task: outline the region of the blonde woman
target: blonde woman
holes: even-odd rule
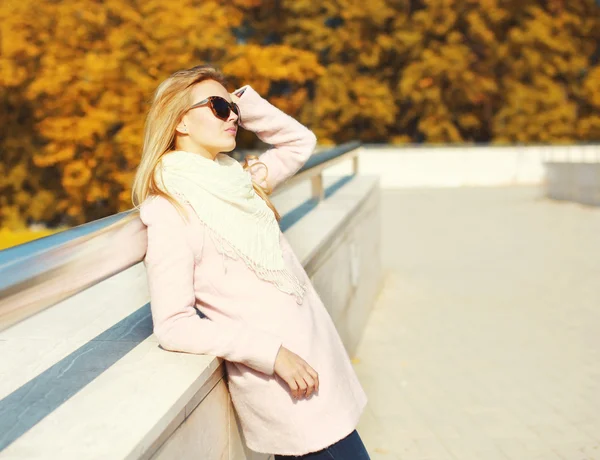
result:
[[[148,243],[145,259],[150,292],[154,334],[165,350],[220,356],[225,360],[228,386],[247,446],[257,452],[286,456],[349,460],[370,458],[355,428],[367,400],[331,318],[278,225],[279,215],[267,196],[279,184],[298,171],[315,149],[316,137],[308,128],[270,104],[248,85],[229,94],[223,75],[211,66],[200,66],[174,73],[158,87],[146,123],[142,157],[133,185],[133,200],[147,229]],[[254,133],[272,147],[258,158],[252,158],[243,166],[225,153],[234,150],[238,125]]]

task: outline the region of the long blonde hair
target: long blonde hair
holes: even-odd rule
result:
[[[154,176],[155,170],[164,154],[175,149],[175,137],[176,127],[189,105],[193,85],[206,80],[214,80],[226,87],[226,80],[223,74],[212,66],[206,65],[200,65],[189,69],[177,71],[160,84],[155,93],[152,104],[146,119],[141,160],[136,172],[132,187],[132,200],[134,207],[138,209],[142,202],[151,195],[158,195],[167,199],[179,210],[183,217],[187,218],[184,209],[176,199],[158,186]],[[272,190],[263,188],[252,179],[252,184],[255,191],[266,203],[273,212],[279,223],[281,217],[268,197]],[[244,170],[249,168],[248,160],[258,158],[254,156],[246,156]],[[259,162],[251,166],[263,165],[268,174],[267,166]]]

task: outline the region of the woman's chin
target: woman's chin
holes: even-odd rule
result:
[[[221,151],[222,153],[226,153],[230,152],[235,149],[236,145],[236,141],[235,139],[231,139],[233,140],[227,145],[225,145],[223,146]]]

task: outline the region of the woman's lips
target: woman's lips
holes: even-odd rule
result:
[[[230,128],[225,131],[233,135],[236,135],[237,129],[235,128]]]

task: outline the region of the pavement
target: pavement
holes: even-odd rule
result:
[[[600,209],[546,199],[540,187],[521,186],[501,188],[404,189],[382,191],[382,258],[386,278],[353,361],[369,401],[357,429],[373,459],[396,460],[591,460],[600,458]]]

